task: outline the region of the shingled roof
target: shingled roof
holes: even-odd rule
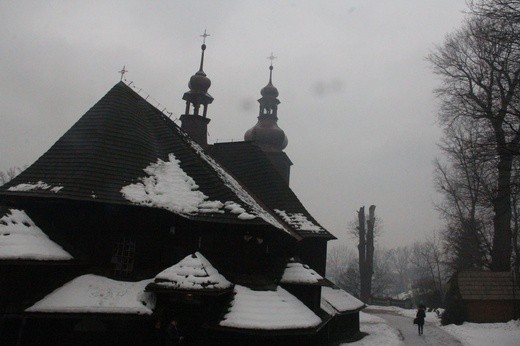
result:
[[[326,239],[335,239],[335,237],[322,227],[311,215],[305,208],[283,178],[275,168],[262,150],[252,142],[230,142],[228,143],[216,143],[210,149],[211,155],[215,158],[229,171],[236,177],[252,192],[257,196],[272,210],[273,210],[301,236],[305,238],[310,237],[322,237]]]
[[[462,298],[466,300],[520,300],[520,289],[518,281],[514,286],[512,272],[472,271],[459,272],[457,276],[458,285]]]
[[[181,216],[200,221],[235,223],[247,225],[268,225],[282,230],[298,238],[294,230],[255,196],[246,191],[228,172],[221,167],[195,143],[172,121],[121,81],[116,85],[72,126],[55,144],[32,165],[10,182],[0,187],[0,203],[15,204],[34,199],[72,200],[146,206],[167,209]],[[191,186],[187,190],[197,190],[204,201],[190,210],[179,208],[169,208],[150,197],[162,182],[153,173],[169,167],[184,174],[181,178]],[[142,194],[132,199],[132,192],[136,191]],[[170,181],[165,181],[162,186],[169,186]],[[183,196],[179,195],[178,200],[182,200]]]

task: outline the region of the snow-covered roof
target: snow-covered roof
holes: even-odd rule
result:
[[[10,191],[23,191],[42,190],[48,190],[57,193],[64,187],[62,186],[56,186],[52,187],[52,186],[40,180],[41,181],[39,181],[35,183],[22,183],[15,186],[11,186],[11,187],[7,189]]]
[[[144,291],[145,286],[152,280],[145,280],[137,282],[126,282],[113,280],[108,278],[91,274],[87,274],[76,278],[57,289],[30,307],[25,310],[29,312],[52,313],[98,313],[121,314],[136,314],[151,315],[155,306],[155,294]]]
[[[322,322],[318,316],[295,297],[281,287],[277,287],[276,291],[256,291],[240,285],[235,285],[235,295],[231,304],[229,311],[219,323],[220,326],[225,327],[245,329],[266,330],[303,329],[316,327]]]
[[[247,205],[252,209],[253,214],[248,212],[238,203],[231,201],[222,202],[217,200],[209,200],[207,195],[200,191],[194,179],[187,174],[180,166],[180,162],[173,153],[169,154],[168,161],[157,160],[143,170],[149,176],[140,178],[140,182],[124,186],[120,191],[126,199],[136,204],[165,209],[183,215],[189,215],[197,213],[224,213],[226,209],[242,220],[249,220],[260,217],[274,226],[284,230],[282,225],[266,211],[230,176],[215,162],[202,152],[196,144],[187,139],[200,156],[211,165],[228,187]]]
[[[161,208],[182,214],[222,212],[223,203],[219,201],[210,201],[206,195],[199,190],[199,186],[195,182],[179,165],[179,160],[177,160],[174,154],[169,154],[169,160],[165,161],[159,160],[155,163],[151,164],[143,170],[149,176],[141,178],[141,182],[125,186],[120,190],[125,198],[137,204]]]
[[[186,140],[191,146],[206,163],[213,168],[225,185],[232,191],[233,191],[240,200],[251,209],[253,216],[258,217],[277,228],[278,228],[290,233],[278,220],[259,204],[248,191],[246,191],[242,185],[231,175],[212,158],[206,154],[202,148],[188,136],[184,134]],[[236,214],[236,208],[237,204],[226,207],[232,212]],[[250,216],[239,213],[238,217],[246,220],[251,218]]]
[[[327,312],[331,314],[341,313],[345,312],[356,311],[362,309],[365,305],[364,303],[343,290],[339,288],[329,287],[322,287],[321,294],[321,308]]]
[[[16,259],[45,261],[46,260],[70,260],[74,258],[60,246],[48,238],[46,234],[34,223],[24,211],[16,209],[9,209],[0,219],[0,260],[7,260]],[[0,215],[2,215],[2,208],[0,208]]]
[[[300,213],[289,213],[283,210],[275,209],[275,212],[287,223],[296,229],[302,231],[307,231],[319,233],[324,232],[323,228],[317,225],[307,218],[304,214]]]
[[[307,265],[297,262],[292,258],[289,262],[288,262],[280,283],[285,284],[318,284],[320,280],[323,280],[323,277],[321,276]]]
[[[155,278],[154,285],[169,289],[190,290],[223,290],[231,288],[232,284],[212,266],[210,262],[200,253],[196,253],[188,256],[173,266],[166,269],[158,274]]]

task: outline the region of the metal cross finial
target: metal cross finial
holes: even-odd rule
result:
[[[121,74],[121,79],[120,79],[122,82],[123,77],[126,72],[127,72],[129,71],[125,69],[125,64],[122,69],[123,70],[121,70],[117,72]]]
[[[212,35],[208,34],[207,35],[206,28],[203,35],[200,35],[200,37],[203,37],[203,44],[205,44],[206,37],[210,36]]]
[[[269,57],[266,58],[269,59],[271,62],[271,67],[273,64],[273,60],[277,58],[277,57],[274,56],[272,51],[271,54]]]

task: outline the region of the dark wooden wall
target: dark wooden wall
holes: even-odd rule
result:
[[[516,308],[515,305],[515,301],[511,300],[466,300],[465,302],[468,322],[487,323],[506,322],[519,317],[520,305],[520,300],[516,300]]]

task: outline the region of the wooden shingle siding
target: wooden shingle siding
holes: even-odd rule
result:
[[[513,286],[513,276],[511,272],[488,272],[466,271],[458,273],[458,284],[461,295],[464,300],[511,300],[513,299],[520,300],[520,288],[517,283]]]

